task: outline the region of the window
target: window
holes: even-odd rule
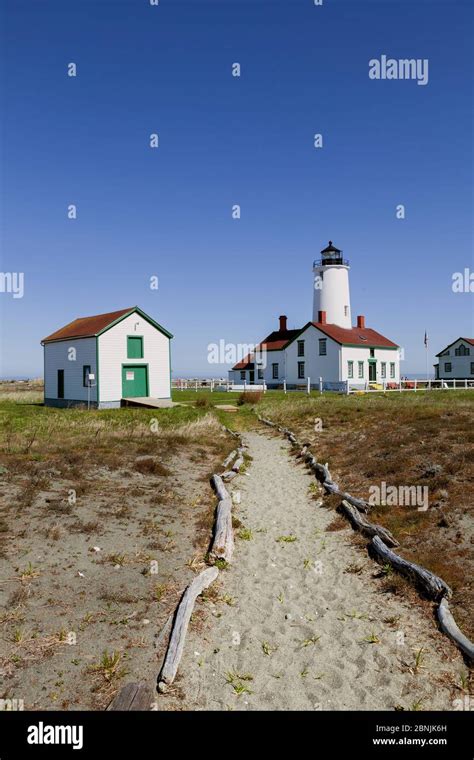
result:
[[[381,365],[381,378],[386,378],[386,362],[382,362]]]
[[[444,367],[446,373],[450,373],[452,370],[452,363],[450,362],[445,362]]]
[[[263,380],[264,376],[263,369],[258,369],[258,378],[259,380]]]
[[[319,339],[319,355],[323,356],[327,354],[327,339]]]
[[[474,362],[471,362],[470,365],[470,374],[473,375],[474,375]]]
[[[470,350],[468,347],[463,344],[462,344],[457,348],[455,350],[455,355],[458,356],[465,356],[470,355]]]
[[[375,350],[376,349],[372,348],[370,350],[370,357],[373,358],[375,357]]]
[[[298,379],[304,379],[305,375],[305,362],[298,362]]]
[[[91,371],[91,366],[89,365],[84,365],[83,368],[83,385],[84,387],[88,387],[89,383],[89,375]]]
[[[344,307],[344,316],[348,317],[348,307],[346,304]]]
[[[359,361],[358,364],[358,376],[359,378],[363,378],[364,376],[364,363],[363,361]]]
[[[279,375],[279,367],[278,363],[273,363],[272,366],[272,378],[274,379],[278,379]]]
[[[304,356],[304,345],[305,341],[303,340],[298,340],[297,343],[297,353],[298,357]]]
[[[354,362],[352,361],[348,361],[348,378],[353,378],[354,376]]]
[[[127,336],[127,358],[131,359],[134,358],[143,358],[143,337],[133,336]]]
[[[240,379],[244,381],[245,381],[246,377],[246,373],[245,370],[240,372]]]
[[[390,378],[395,378],[395,363],[391,362],[393,363],[390,363]]]

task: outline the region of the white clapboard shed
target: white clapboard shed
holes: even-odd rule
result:
[[[130,400],[162,400],[171,398],[170,333],[138,307],[76,319],[43,339],[44,359],[45,405],[65,407],[89,404],[99,408],[110,408],[119,407]]]

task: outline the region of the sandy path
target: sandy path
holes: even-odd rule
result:
[[[220,573],[219,593],[230,601],[202,602],[200,607],[209,611],[205,624],[190,630],[177,682],[182,698],[178,700],[174,694],[167,695],[165,709],[269,709],[344,709],[394,709],[395,704],[410,709],[421,700],[421,709],[453,709],[453,700],[461,694],[454,687],[465,668],[457,650],[436,629],[435,624],[422,610],[389,594],[380,594],[380,581],[372,578],[377,566],[348,540],[352,530],[325,531],[334,516],[311,498],[310,484],[315,482],[303,466],[290,459],[286,442],[269,434],[247,433],[244,437],[253,460],[247,473],[233,480],[233,490],[241,491],[241,504],[235,507],[235,514],[254,536],[251,540],[237,539],[233,566]],[[424,648],[423,667],[416,673],[409,672],[418,649]],[[252,691],[238,694],[225,678],[232,671],[238,691],[240,685]],[[360,574],[344,572],[352,564],[364,566]],[[297,536],[295,542],[277,542],[279,536]],[[365,641],[374,633],[379,643]]]

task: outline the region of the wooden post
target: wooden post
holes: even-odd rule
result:
[[[453,379],[453,389],[456,389],[456,379]]]
[[[350,381],[346,380],[346,388],[345,392],[347,396],[348,395],[350,394],[349,386],[349,382]]]
[[[198,388],[198,382],[196,379],[195,386],[195,392],[197,392]]]
[[[307,394],[310,395],[311,389],[310,382],[310,378],[308,375],[307,382]]]
[[[244,379],[244,393],[246,390],[246,379]]]
[[[213,391],[213,384],[214,382],[212,378],[211,379],[211,383],[210,390],[212,394]]]
[[[323,381],[322,377],[319,377],[319,391],[321,395],[323,392]]]
[[[284,392],[285,396],[287,392],[287,387],[286,380],[285,378],[283,385]]]
[[[264,379],[263,381],[263,393],[265,394],[267,389],[266,384]]]

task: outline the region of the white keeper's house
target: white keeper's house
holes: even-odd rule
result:
[[[460,337],[436,355],[440,362],[434,365],[435,373],[435,379],[451,380],[466,379],[474,380],[474,338],[464,338]]]
[[[44,347],[44,362],[45,404],[51,406],[66,407],[88,404],[100,408],[120,407],[128,399],[170,399],[171,393],[170,333],[137,306],[94,316],[78,318],[44,338],[41,342]]]
[[[400,381],[400,346],[365,324],[365,316],[357,316],[356,325],[352,326],[349,284],[349,262],[343,258],[343,253],[329,241],[329,245],[321,251],[321,258],[313,262],[313,318],[301,328],[287,329],[287,316],[280,316],[278,330],[273,331],[257,345],[254,353],[249,354],[229,371],[229,379],[236,385],[260,385],[264,382],[268,388],[281,388],[285,381],[288,388],[307,385],[309,379],[311,387],[318,388],[321,377],[324,389],[341,389],[348,383],[351,388],[365,388],[367,384],[380,384],[390,388]]]

